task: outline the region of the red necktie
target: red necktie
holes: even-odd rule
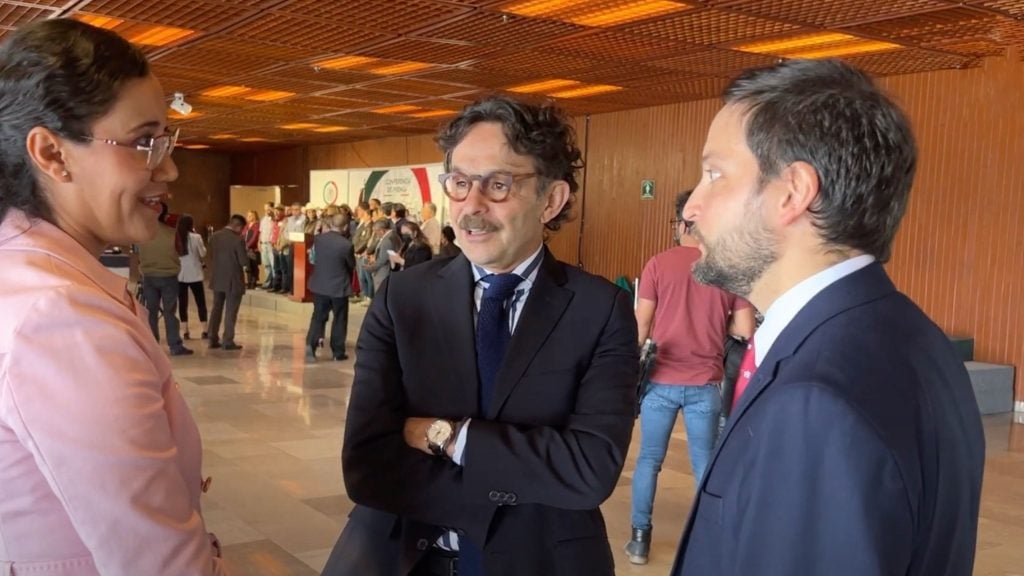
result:
[[[754,340],[751,338],[740,364],[739,372],[734,390],[732,408],[734,411],[740,400],[756,369]]]

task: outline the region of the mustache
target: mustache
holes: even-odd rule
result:
[[[458,227],[463,230],[479,230],[485,232],[492,232],[498,230],[498,226],[494,223],[481,216],[466,214],[461,217],[458,222]]]

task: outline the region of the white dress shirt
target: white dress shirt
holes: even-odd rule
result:
[[[788,290],[771,305],[765,313],[763,322],[754,335],[755,351],[755,364],[759,366],[780,334],[803,308],[819,293],[833,283],[875,262],[874,255],[860,255],[834,265],[804,280]]]

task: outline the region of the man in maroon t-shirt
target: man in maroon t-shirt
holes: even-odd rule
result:
[[[724,341],[727,333],[744,338],[751,337],[755,326],[754,311],[748,302],[720,289],[698,283],[691,275],[691,267],[702,256],[681,214],[691,192],[685,192],[676,197],[674,235],[679,246],[655,255],[645,266],[641,279],[636,313],[640,343],[650,336],[657,344],[657,356],[641,401],[641,445],[632,484],[632,538],[625,548],[630,563],[646,565],[650,549],[651,518],[658,474],[667,452],[669,439],[679,411],[683,411],[691,463],[696,483],[700,481],[716,440],[721,405],[720,384],[723,377]]]

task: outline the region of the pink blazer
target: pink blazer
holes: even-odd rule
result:
[[[201,446],[198,429],[172,376],[169,361],[142,320],[126,288],[126,280],[105,269],[94,256],[53,225],[10,211],[0,226],[0,430],[0,575],[69,576],[173,576],[225,574],[200,514],[201,476]]]

